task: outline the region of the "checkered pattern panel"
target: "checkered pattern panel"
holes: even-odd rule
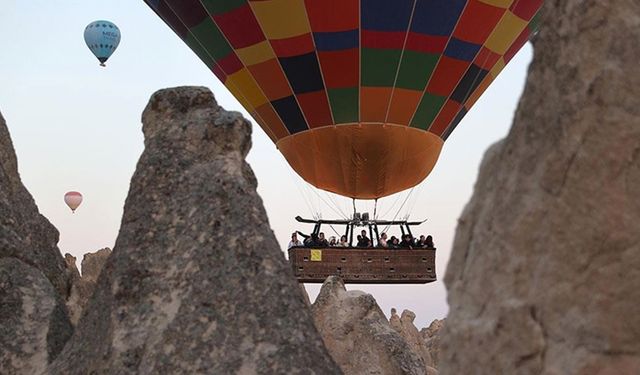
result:
[[[168,24],[227,87],[265,130],[274,142],[286,136],[318,127],[345,124],[387,123],[424,129],[446,139],[480,96],[537,28],[537,14],[544,0],[172,0],[144,0],[148,5]]]

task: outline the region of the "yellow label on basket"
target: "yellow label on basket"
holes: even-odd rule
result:
[[[311,261],[322,261],[322,250],[317,250],[317,249],[315,250],[310,250],[311,254]]]

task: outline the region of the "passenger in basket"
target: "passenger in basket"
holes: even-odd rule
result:
[[[308,247],[310,246],[311,236],[305,234],[300,231],[297,231],[295,232],[303,238],[303,246],[307,246]]]
[[[433,241],[433,237],[430,235],[429,234],[426,238],[425,242],[425,246],[423,247],[430,249],[435,249],[435,246]]]
[[[420,235],[419,239],[416,242],[416,248],[424,248],[425,246],[426,240],[424,235]]]
[[[406,233],[403,237],[403,239],[400,243],[400,247],[402,248],[413,249],[413,242],[411,238],[411,235],[407,234]]]
[[[388,248],[393,249],[397,249],[398,247],[398,240],[395,236],[391,236],[387,243],[388,243]]]
[[[299,231],[297,231],[298,234],[304,238],[303,245],[306,247],[318,247],[318,237],[314,232],[310,235],[306,235]]]
[[[324,233],[320,231],[318,239],[318,244],[316,244],[320,247],[329,247],[329,243],[325,237]]]
[[[348,236],[345,235],[341,236],[340,241],[337,246],[340,247],[349,247],[349,243],[348,242],[347,237]]]
[[[336,238],[335,236],[331,236],[329,239],[329,246],[331,247],[335,247],[337,245]]]
[[[288,245],[288,249],[292,248],[293,247],[299,247],[303,245],[301,241],[297,238],[297,235],[294,231],[291,236],[291,240]]]
[[[363,230],[361,231],[361,235],[358,236],[358,247],[370,247],[371,245],[371,240],[367,237],[366,232],[367,231]]]
[[[383,248],[387,248],[388,247],[387,234],[383,232],[380,237],[379,241],[378,242],[378,246]]]

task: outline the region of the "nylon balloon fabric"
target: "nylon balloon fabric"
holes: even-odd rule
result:
[[[100,66],[104,66],[104,64],[114,52],[119,45],[121,36],[119,28],[111,22],[102,20],[92,22],[86,26],[84,33],[84,37],[86,45],[100,62]]]
[[[542,0],[150,0],[144,0],[180,37],[224,84],[262,127],[298,174],[316,187],[350,197],[364,199],[380,198],[412,187],[424,180],[434,167],[444,142],[484,91],[535,31]]]
[[[69,191],[71,192],[67,192],[64,196],[64,201],[67,206],[74,212],[79,207],[83,200],[83,197],[81,193],[74,191]]]

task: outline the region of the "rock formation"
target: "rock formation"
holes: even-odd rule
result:
[[[256,192],[256,180],[245,159],[250,147],[251,125],[237,113],[225,111],[217,105],[211,92],[205,88],[175,88],[158,91],[152,97],[142,117],[145,147],[132,179],[118,238],[74,335],[50,369],[51,374],[161,374],[184,373],[239,374],[332,374],[341,372],[324,347],[303,298],[271,230],[261,201]]]
[[[93,293],[99,275],[111,252],[110,248],[104,248],[92,253],[88,253],[83,256],[82,265],[82,275],[81,277],[76,267],[76,258],[69,254],[65,254],[65,259],[67,262],[67,266],[71,271],[72,276],[71,287],[71,291],[67,303],[70,318],[73,324],[77,324],[82,312],[85,308],[89,299]]]
[[[96,283],[99,276],[105,264],[112,252],[110,248],[104,248],[92,253],[86,253],[83,257],[81,265],[82,275],[82,279],[87,282]]]
[[[2,257],[0,261],[0,369],[2,374],[38,374],[45,370],[49,362],[57,356],[72,333],[72,326],[68,319],[64,304],[49,281],[40,271],[13,257]]]
[[[318,296],[312,307],[314,320],[328,350],[346,375],[353,374],[379,374],[383,375],[406,374],[428,374],[420,356],[413,352],[410,347],[400,334],[393,329],[372,296],[361,291],[346,291],[342,280],[337,277],[329,277],[324,283]]]
[[[392,309],[392,314],[390,318],[390,325],[403,337],[414,353],[418,354],[422,359],[425,366],[435,367],[429,351],[427,347],[424,339],[414,324],[415,317],[415,313],[409,310],[404,310],[399,318],[395,309]]]
[[[439,364],[441,341],[442,330],[446,323],[446,319],[439,320],[435,319],[427,328],[423,328],[420,333],[431,358],[433,367],[438,368]]]
[[[435,319],[429,326],[420,330],[420,334],[422,335],[425,340],[430,340],[429,339],[437,336],[440,334],[446,323],[446,318],[440,320],[439,319]]]
[[[473,196],[460,219],[445,280],[449,293],[450,312],[442,341],[440,372],[445,374],[640,374],[640,203],[640,34],[640,3],[636,0],[602,1],[553,0],[545,3],[543,26],[534,44],[535,55],[512,129],[505,140],[493,146],[485,155]]]
[[[63,299],[68,295],[69,275],[66,271],[65,262],[57,248],[58,232],[39,212],[34,200],[21,182],[18,172],[16,157],[4,119],[0,114],[0,374],[27,374],[40,373],[55,358],[71,335],[73,329],[69,321]]]
[[[299,284],[303,296],[303,300],[304,300],[306,305],[309,306],[311,306],[311,304],[309,296],[307,291],[304,286],[304,284]]]
[[[65,262],[57,246],[59,234],[56,228],[43,216],[39,212],[34,200],[22,183],[18,171],[17,160],[4,118],[0,115],[0,257],[14,257],[29,265],[38,269],[44,274],[62,297],[66,298],[69,291],[69,277],[66,271]]]

